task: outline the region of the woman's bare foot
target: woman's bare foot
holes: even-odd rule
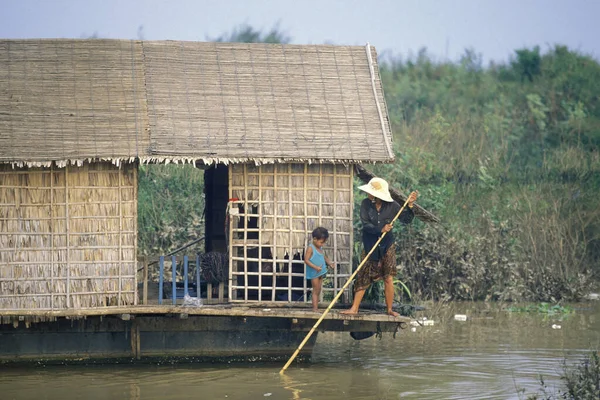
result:
[[[345,310],[340,312],[340,314],[350,315],[354,315],[358,314],[358,310],[356,310],[352,308]]]
[[[315,312],[319,312],[318,308],[313,308],[312,311]]]
[[[391,316],[396,317],[400,316],[400,314],[392,310],[388,310],[387,313],[387,314]]]

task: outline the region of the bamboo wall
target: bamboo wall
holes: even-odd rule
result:
[[[303,258],[304,249],[312,239],[311,234],[314,228],[322,226],[329,230],[329,239],[324,247],[325,253],[336,266],[334,271],[330,271],[324,283],[323,293],[328,300],[335,295],[351,274],[353,233],[352,214],[353,201],[352,196],[353,178],[351,166],[324,164],[293,163],[256,166],[252,164],[235,164],[231,166],[229,174],[230,199],[240,199],[230,201],[229,247],[230,257],[230,275],[229,298],[233,301],[308,301],[310,284],[306,282]]]
[[[137,188],[136,166],[129,164],[116,167],[109,163],[93,163],[79,167],[14,169],[6,165],[0,165],[0,309],[34,309],[47,310],[136,304],[136,262]]]

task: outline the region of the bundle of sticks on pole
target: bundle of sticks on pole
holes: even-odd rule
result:
[[[435,215],[422,207],[419,204],[415,203],[412,209],[416,217],[420,219],[425,222],[432,222],[439,223],[440,219]],[[360,165],[356,164],[355,169],[357,175],[360,180],[367,184],[372,178],[376,177],[375,175]],[[407,195],[404,194],[395,189],[394,190],[390,185],[389,190],[391,195],[394,200],[400,204],[402,204],[407,200]]]

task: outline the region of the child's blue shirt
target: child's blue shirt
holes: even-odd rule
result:
[[[309,245],[312,247],[313,253],[309,261],[313,264],[322,268],[320,272],[309,266],[310,265],[305,264],[306,274],[306,279],[313,279],[325,275],[327,271],[324,254],[317,249],[311,242]]]

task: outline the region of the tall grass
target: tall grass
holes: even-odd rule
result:
[[[460,63],[436,63],[423,51],[414,59],[397,61],[384,65],[382,72],[387,101],[395,135],[396,164],[375,167],[376,173],[407,192],[418,188],[421,193],[420,203],[438,214],[443,220],[442,226],[428,226],[418,223],[403,232],[399,240],[398,259],[404,267],[403,275],[414,293],[431,298],[555,301],[562,299],[577,300],[597,282],[600,259],[600,209],[597,198],[600,192],[600,100],[589,88],[600,88],[600,65],[593,59],[559,46],[542,55],[538,50],[520,50],[510,63],[483,68],[473,52],[467,52]],[[527,62],[539,62],[538,67],[530,68]]]

